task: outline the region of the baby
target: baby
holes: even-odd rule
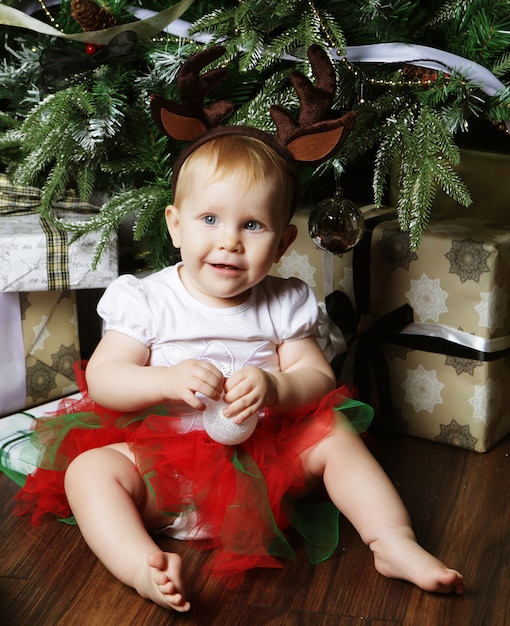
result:
[[[161,606],[183,612],[190,609],[190,592],[186,585],[185,566],[178,554],[161,551],[154,537],[160,531],[180,539],[199,539],[215,550],[211,573],[228,581],[228,574],[259,566],[273,567],[291,550],[282,532],[294,522],[294,503],[322,481],[334,507],[348,518],[373,553],[375,568],[385,576],[407,580],[429,592],[464,592],[463,576],[424,550],[416,541],[407,512],[397,492],[357,432],[370,422],[362,417],[362,427],[352,427],[351,413],[362,415],[366,405],[348,400],[345,388],[339,389],[331,368],[315,338],[319,307],[310,288],[300,280],[269,277],[269,271],[294,241],[297,228],[289,222],[296,200],[296,173],[291,161],[260,133],[237,127],[235,131],[212,133],[184,154],[174,172],[174,200],[164,213],[173,245],[180,249],[182,262],[146,277],[120,276],[106,291],[97,309],[106,322],[106,331],[85,369],[95,430],[72,429],[78,443],[65,470],[65,497],[88,545],[115,577]],[[224,415],[238,425],[260,414],[256,430],[246,441],[233,447],[214,442],[204,431],[203,411],[222,398],[225,404]],[[162,119],[172,125],[176,110],[158,109]],[[324,547],[326,558],[336,546]],[[66,453],[65,444],[60,445],[59,454]]]

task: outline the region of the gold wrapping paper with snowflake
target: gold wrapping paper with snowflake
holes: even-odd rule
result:
[[[15,298],[18,304],[17,319],[12,319],[9,324],[9,341],[12,343],[18,325],[20,330],[19,337],[14,339],[22,343],[11,350],[3,350],[0,354],[0,370],[11,372],[8,389],[4,387],[0,404],[0,415],[5,415],[14,411],[32,407],[69,394],[77,390],[77,386],[73,368],[74,363],[80,359],[80,350],[77,317],[76,294],[72,291],[50,291],[46,292],[24,292],[17,294],[8,293],[0,294],[2,298]],[[9,363],[6,359],[13,358],[13,352],[18,362]],[[12,396],[10,403],[6,398],[8,391]],[[21,370],[24,376],[16,376],[15,372]]]
[[[416,251],[410,251],[407,233],[401,232],[396,221],[389,221],[378,225],[373,232],[371,248],[371,311],[377,319],[407,302],[413,308],[415,322],[430,323],[453,328],[487,339],[507,336],[510,330],[510,226],[486,223],[480,220],[465,218],[453,220],[432,220],[426,230],[420,246]]]
[[[406,303],[413,308],[414,322],[402,331],[400,339],[384,345],[388,363],[394,415],[399,429],[409,434],[481,452],[487,450],[510,431],[510,312],[509,308],[510,280],[510,227],[471,218],[459,218],[455,220],[433,219],[426,230],[420,247],[414,252],[409,249],[407,234],[400,231],[396,221],[387,221],[374,228],[371,245],[371,312],[377,320]]]
[[[510,432],[510,354],[491,360],[474,359],[417,350],[386,343],[385,350],[388,360],[393,406],[393,424],[395,429],[407,434],[479,452],[485,452]]]

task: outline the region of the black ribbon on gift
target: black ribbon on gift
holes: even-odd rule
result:
[[[510,354],[510,347],[491,351],[482,351],[473,347],[431,335],[397,334],[388,336],[387,340],[389,344],[401,346],[411,350],[418,350],[431,353],[442,354],[447,356],[461,359],[474,360],[482,362],[489,362],[497,360]]]
[[[394,217],[385,213],[366,221],[367,228],[364,236],[353,252],[353,281],[356,307],[344,292],[335,291],[326,297],[326,309],[330,318],[340,329],[344,336],[348,348],[347,352],[334,358],[331,364],[338,379],[345,378],[345,361],[352,359],[352,367],[350,362],[350,382],[357,388],[361,401],[374,405],[375,401],[373,392],[375,388],[377,402],[376,419],[373,425],[376,430],[387,431],[386,425],[393,415],[393,407],[389,371],[382,344],[399,333],[404,328],[414,321],[412,308],[406,303],[376,321],[370,313],[371,251],[373,229],[380,223]]]
[[[413,310],[407,303],[392,311],[376,321],[367,314],[358,315],[348,296],[344,292],[335,291],[326,297],[326,307],[329,317],[341,330],[346,340],[348,351],[342,355],[338,355],[333,359],[332,366],[337,377],[341,377],[347,358],[352,358],[352,383],[357,388],[360,399],[368,404],[372,404],[372,385],[374,385],[377,396],[379,412],[382,418],[391,417],[393,412],[389,372],[386,358],[383,350],[382,343],[392,338],[413,321]]]

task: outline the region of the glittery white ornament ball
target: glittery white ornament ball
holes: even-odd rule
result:
[[[223,411],[228,405],[221,400],[217,402],[209,402],[203,414],[203,422],[205,430],[210,437],[217,442],[226,445],[236,445],[242,443],[250,437],[256,428],[258,421],[258,415],[255,414],[246,419],[242,424],[236,424],[232,418],[228,418],[223,415]]]

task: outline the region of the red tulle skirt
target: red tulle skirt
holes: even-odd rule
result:
[[[31,514],[33,524],[39,524],[49,516],[72,522],[72,515],[64,490],[64,474],[69,463],[84,451],[114,443],[127,442],[134,454],[139,471],[156,499],[159,509],[169,515],[169,523],[178,515],[194,520],[193,532],[199,539],[192,544],[214,551],[208,569],[228,585],[235,584],[246,570],[256,567],[281,567],[281,558],[296,558],[284,532],[292,525],[303,536],[310,561],[317,562],[328,558],[336,548],[338,540],[338,513],[330,501],[311,504],[298,499],[307,489],[300,454],[327,436],[335,426],[335,411],[343,410],[359,433],[365,431],[372,417],[372,408],[349,397],[349,390],[342,386],[319,402],[287,414],[267,415],[247,441],[234,447],[215,443],[203,430],[183,434],[176,431],[177,420],[168,415],[164,407],[152,407],[143,413],[123,414],[108,410],[93,402],[84,389],[80,400],[62,401],[57,415],[37,420],[30,438],[42,452],[38,469],[27,477],[25,485],[16,496],[16,515]]]

